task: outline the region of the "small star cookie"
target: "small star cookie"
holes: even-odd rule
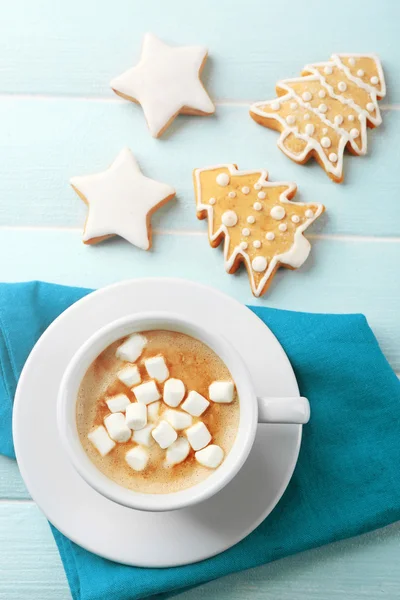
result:
[[[175,191],[170,185],[147,178],[141,172],[133,155],[129,149],[125,148],[119,154],[112,164],[106,171],[92,175],[73,177],[70,182],[74,190],[88,206],[88,214],[84,229],[83,242],[87,244],[95,244],[115,235],[119,235],[132,244],[144,250],[148,250],[151,246],[151,216],[156,210],[175,196]]]
[[[160,137],[169,126],[178,114],[199,115],[209,115],[215,113],[215,107],[202,84],[200,77],[207,58],[207,49],[201,46],[171,47],[160,40],[152,34],[147,33],[144,38],[141,59],[137,65],[111,81],[111,87],[116,94],[128,100],[141,104],[152,137]]]
[[[248,272],[252,291],[256,297],[263,295],[270,284],[277,269],[281,266],[291,269],[299,268],[308,257],[311,247],[303,232],[324,212],[324,206],[320,204],[306,204],[289,201],[294,197],[297,188],[294,183],[282,182],[267,182],[268,176],[266,170],[250,171],[239,171],[236,165],[227,164],[218,166],[196,169],[193,174],[197,208],[197,218],[202,219],[208,218],[208,233],[211,246],[216,247],[224,240],[225,269],[229,273],[234,273],[243,261]]]
[[[343,179],[343,155],[346,147],[354,155],[362,155],[367,153],[367,127],[372,128],[380,125],[382,121],[377,101],[385,96],[386,90],[383,72],[380,61],[375,55],[334,54],[330,61],[309,65],[304,68],[301,77],[279,81],[276,86],[277,98],[269,101],[257,102],[250,107],[250,115],[259,124],[282,132],[278,142],[279,147],[289,158],[303,165],[312,155],[320,165],[335,182],[340,183]]]

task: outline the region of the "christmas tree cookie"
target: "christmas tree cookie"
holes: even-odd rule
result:
[[[308,257],[311,247],[303,232],[324,212],[324,206],[316,203],[306,204],[291,201],[296,192],[296,184],[287,182],[269,182],[266,170],[239,171],[236,165],[226,164],[218,166],[196,169],[194,173],[194,182],[198,219],[208,218],[208,233],[211,246],[216,247],[224,240],[225,269],[229,273],[234,273],[243,262],[247,269],[253,294],[258,297],[266,291],[275,273],[280,266],[292,269],[300,267]]]
[[[385,96],[386,90],[383,72],[380,61],[375,55],[334,54],[330,61],[308,65],[304,68],[301,77],[279,81],[276,86],[277,98],[253,104],[250,109],[250,115],[259,124],[282,132],[277,144],[287,156],[296,162],[304,165],[312,155],[335,183],[343,181],[343,154],[346,147],[351,154],[362,155],[367,152],[367,127],[373,128],[380,125],[382,121],[377,101]]]

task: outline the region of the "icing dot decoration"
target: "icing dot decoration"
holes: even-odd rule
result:
[[[329,108],[325,105],[327,104],[321,103],[318,107],[319,112],[324,113],[326,113],[328,109]]]
[[[221,219],[222,223],[227,227],[232,227],[236,225],[238,221],[238,217],[236,213],[232,210],[227,210],[229,211],[226,211],[222,214]]]
[[[226,173],[221,173],[217,175],[216,180],[217,184],[221,186],[221,187],[225,187],[229,184],[230,180],[230,178],[228,174]]]
[[[272,232],[267,232],[265,236],[265,238],[269,241],[271,241],[275,239],[275,234]]]
[[[343,116],[341,115],[336,115],[334,118],[334,123],[339,126],[340,125],[343,123]]]
[[[248,219],[246,219],[249,224],[254,224],[255,222],[255,217],[251,215],[246,218]]]
[[[309,113],[305,113],[303,117],[304,120],[308,120],[310,119],[310,115]]]
[[[286,214],[285,210],[282,206],[276,205],[270,210],[270,215],[273,219],[278,220],[280,220],[284,218]]]
[[[258,256],[253,259],[252,263],[252,267],[255,272],[264,272],[267,266],[267,259],[262,256]]]
[[[246,242],[242,242],[240,243],[240,247],[242,250],[246,250],[248,247],[248,243]]]
[[[242,190],[242,193],[246,195],[250,193],[250,188],[247,186],[243,186],[241,192]]]
[[[322,137],[321,142],[321,146],[324,148],[329,148],[331,145],[331,141],[329,137]]]
[[[280,223],[278,227],[281,232],[286,232],[287,230],[287,225],[284,223]]]
[[[332,74],[332,67],[328,66],[325,66],[324,71],[325,74],[330,75]]]
[[[366,107],[369,112],[373,112],[375,108],[374,104],[372,103],[367,103]]]
[[[260,183],[255,183],[254,185],[254,189],[256,190],[260,190],[262,186],[261,185]]]
[[[364,70],[360,69],[357,72],[357,76],[362,77],[364,76]]]
[[[351,122],[355,121],[354,120],[354,116],[352,115],[348,115],[348,120]]]
[[[253,247],[257,249],[261,248],[261,241],[257,240],[256,239],[253,243]]]
[[[308,218],[312,218],[314,217],[314,213],[311,209],[307,209],[305,212],[305,217]]]
[[[356,61],[355,60],[352,56],[350,59],[349,57],[349,62],[350,66],[355,66]]]
[[[229,198],[233,198],[232,199],[236,197],[236,192],[234,191],[230,191],[228,194]]]
[[[280,109],[280,103],[277,101],[273,101],[271,104],[271,108],[276,111]]]
[[[266,197],[266,193],[263,191],[259,191],[257,195],[259,199],[265,199]],[[257,210],[259,210],[258,208]]]
[[[357,138],[359,135],[359,130],[356,128],[352,128],[350,131],[350,136],[353,138]]]
[[[253,208],[257,211],[261,211],[262,209],[262,204],[260,202],[256,202],[253,204]]]
[[[322,99],[326,97],[326,93],[324,89],[323,91],[322,88],[318,93],[319,99],[320,97]]]
[[[370,78],[370,80],[371,84],[375,85],[379,83],[379,78],[376,76],[374,76]]]
[[[312,94],[310,92],[306,91],[302,94],[302,99],[307,102],[311,100],[312,98]]]
[[[327,128],[323,128],[322,130],[323,134],[327,134],[328,133],[328,129]]]
[[[296,119],[293,115],[289,115],[286,117],[286,121],[288,125],[293,125],[295,123]]]
[[[250,230],[247,228],[243,228],[241,234],[242,232],[242,235],[246,237],[250,236]]]
[[[298,215],[293,215],[291,218],[292,222],[295,223],[299,223],[300,221],[300,219]]]
[[[296,102],[292,102],[290,105],[290,107],[292,110],[296,110],[298,108],[298,104]]]
[[[308,135],[313,135],[315,128],[313,124],[310,123],[306,125],[305,129],[305,133]]]
[[[332,152],[332,153],[329,154],[329,159],[332,163],[336,163],[338,159],[338,158],[337,154]]]
[[[339,91],[344,92],[347,90],[347,85],[344,81],[340,81],[338,84],[338,87]]]
[[[216,203],[216,198],[212,197],[209,200],[209,204],[211,205],[215,205]]]

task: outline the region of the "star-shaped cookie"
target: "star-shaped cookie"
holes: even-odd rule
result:
[[[83,242],[87,244],[95,244],[114,235],[119,235],[134,245],[147,251],[151,246],[151,216],[154,211],[174,197],[176,191],[170,185],[156,181],[146,177],[142,174],[134,157],[129,149],[125,148],[120,152],[115,160],[107,170],[97,174],[73,177],[70,182],[73,188],[80,197],[88,206],[88,214],[84,229]]]
[[[199,169],[194,170],[194,181],[198,219],[208,218],[208,233],[211,246],[216,247],[224,240],[225,269],[229,273],[234,273],[243,261],[248,272],[253,294],[257,297],[263,294],[268,288],[277,269],[281,266],[291,269],[299,268],[308,257],[311,247],[303,232],[324,212],[324,206],[320,204],[307,204],[291,201],[296,192],[296,184],[288,182],[267,182],[268,176],[266,170],[239,171],[236,165],[227,164]]]
[[[141,57],[138,64],[111,81],[111,88],[120,96],[128,100],[141,104],[152,137],[160,137],[179,113],[194,115],[208,115],[215,112],[215,107],[202,84],[199,78],[207,58],[207,49],[201,46],[171,47],[160,40],[152,34],[147,33],[144,38]]]

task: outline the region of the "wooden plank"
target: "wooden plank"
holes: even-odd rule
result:
[[[251,597],[255,600],[322,600],[341,600],[346,597],[355,600],[368,600],[378,597],[382,600],[394,600],[398,598],[398,549],[400,541],[400,523],[367,535],[331,545],[281,560],[274,563],[214,581],[179,595],[180,600],[199,600],[203,598],[217,598],[221,600],[240,600]],[[19,504],[4,502],[0,504],[0,528],[3,542],[0,546],[0,598],[7,600],[70,600],[70,594],[57,550],[46,521],[34,503]]]
[[[83,227],[87,208],[68,185],[71,176],[104,170],[126,144],[133,150],[144,172],[149,176],[175,185],[178,197],[155,214],[152,221],[155,227],[165,229],[203,231],[205,225],[199,223],[195,215],[192,172],[195,167],[228,162],[238,163],[239,168],[268,168],[271,180],[292,180],[299,184],[298,200],[320,201],[326,204],[327,212],[314,226],[313,231],[323,233],[398,236],[400,232],[400,182],[397,171],[397,149],[400,132],[400,111],[385,111],[385,126],[370,132],[370,156],[346,158],[346,182],[341,185],[333,184],[316,163],[302,167],[293,163],[276,146],[278,133],[259,126],[250,119],[245,107],[221,107],[217,117],[207,118],[183,117],[178,119],[168,140],[154,140],[148,134],[141,114],[133,107],[123,103],[70,100],[50,100],[1,98],[0,113],[8,116],[2,123],[0,141],[0,158],[2,166],[0,181],[0,225]]]
[[[366,315],[380,342],[383,350],[396,371],[400,371],[400,323],[398,317],[400,281],[396,275],[400,261],[400,242],[371,242],[340,239],[313,239],[313,249],[309,260],[300,270],[291,272],[281,269],[267,296],[257,301],[251,294],[247,276],[243,269],[234,276],[225,274],[221,250],[210,249],[205,235],[155,235],[153,251],[144,252],[117,238],[94,247],[87,247],[81,243],[79,233],[62,230],[27,230],[22,231],[3,230],[0,239],[0,256],[9,256],[13,259],[2,263],[2,280],[9,281],[40,279],[66,284],[99,287],[124,279],[147,276],[165,276],[186,278],[210,285],[233,296],[242,302],[293,310],[315,312],[361,312]]]
[[[132,66],[138,60],[143,33],[150,30],[168,42],[178,44],[201,44],[209,47],[210,59],[204,78],[213,97],[221,98],[262,100],[273,94],[275,82],[280,78],[297,76],[304,64],[327,60],[333,52],[377,52],[382,59],[389,84],[390,102],[400,102],[400,81],[396,76],[400,59],[400,46],[395,43],[400,12],[398,3],[387,0],[376,2],[369,0],[336,0],[334,8],[315,0],[309,0],[306,8],[301,2],[283,1],[266,3],[262,0],[250,0],[244,5],[227,0],[198,0],[195,11],[183,6],[181,0],[170,0],[166,3],[155,0],[115,0],[110,4],[92,0],[57,3],[47,0],[31,3],[21,0],[15,0],[3,11],[0,37],[1,77],[0,91],[14,93],[46,93],[112,96],[108,84],[112,77]]]
[[[0,455],[0,499],[29,499],[30,497],[20,475],[16,461]]]

